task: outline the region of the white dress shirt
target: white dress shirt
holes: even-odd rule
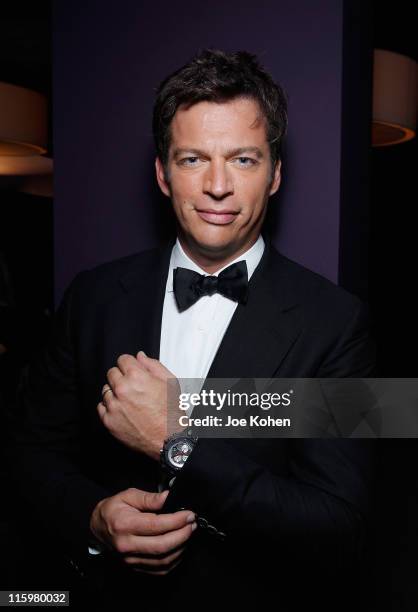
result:
[[[208,274],[187,256],[177,238],[171,254],[164,301],[161,330],[159,360],[166,367],[180,380],[182,392],[199,392],[224,335],[238,304],[218,293],[202,297],[185,311],[179,312],[175,299],[173,288],[173,270],[178,267],[188,268],[204,275]],[[214,274],[216,276],[227,267],[239,261],[246,260],[248,277],[250,279],[264,252],[265,244],[261,234],[253,246]],[[98,544],[88,547],[90,555],[100,554],[104,548]]]
[[[238,303],[229,299],[218,293],[204,296],[183,312],[179,312],[175,299],[173,288],[173,270],[178,267],[188,268],[201,274],[208,275],[184,251],[178,238],[171,253],[163,310],[161,330],[159,361],[180,379],[205,379],[224,335],[227,329]],[[264,241],[261,234],[252,247],[215,273],[214,276],[218,276],[220,272],[237,261],[246,261],[249,280],[259,263],[265,248]],[[181,381],[182,391],[185,391],[186,381]]]

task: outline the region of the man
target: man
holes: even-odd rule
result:
[[[374,368],[374,354],[367,332],[364,310],[359,301],[331,283],[283,257],[260,235],[269,197],[279,189],[281,174],[280,145],[286,130],[287,110],[283,92],[250,54],[206,50],[164,81],[158,91],[153,124],[157,150],[156,175],[161,190],[171,199],[177,223],[176,244],[119,259],[78,275],[68,287],[56,316],[53,335],[45,353],[30,368],[22,382],[11,465],[24,502],[55,543],[90,584],[94,577],[102,580],[102,593],[161,609],[174,605],[223,605],[229,595],[242,607],[269,593],[283,609],[302,601],[299,585],[311,602],[318,596],[324,605],[333,583],[358,562],[368,508],[371,471],[370,448],[364,440],[197,439],[178,433],[186,449],[181,469],[168,469],[167,382],[169,378],[320,377],[370,376]],[[172,486],[161,491],[163,479]]]

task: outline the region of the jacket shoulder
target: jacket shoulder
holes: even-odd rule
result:
[[[85,313],[95,309],[113,300],[115,296],[119,294],[131,285],[135,285],[144,279],[148,279],[158,272],[164,259],[164,255],[169,256],[168,246],[149,249],[110,260],[82,270],[75,275],[65,289],[63,294],[57,305],[56,316],[70,308],[81,311]]]
[[[160,258],[163,250],[162,248],[152,248],[146,250],[134,253],[101,263],[85,270],[89,274],[91,278],[101,279],[102,278],[108,280],[112,278],[118,278],[127,274],[138,267],[149,267]]]
[[[274,249],[273,260],[273,264],[278,274],[285,278],[288,291],[293,299],[299,303],[314,302],[318,301],[327,305],[327,309],[335,309],[339,312],[352,312],[360,309],[365,306],[362,301],[356,296],[330,280],[298,263],[288,258]]]

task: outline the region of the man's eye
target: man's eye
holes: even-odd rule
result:
[[[247,157],[239,157],[234,161],[237,161],[239,166],[245,167],[248,166],[253,166],[257,164],[258,162],[255,160],[251,158]]]
[[[189,156],[191,157],[187,157],[180,160],[180,163],[183,165],[191,166],[196,165],[196,164],[199,159],[197,156]]]

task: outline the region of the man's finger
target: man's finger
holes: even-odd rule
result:
[[[117,382],[118,379],[123,377],[123,375],[121,371],[118,367],[114,366],[114,367],[108,369],[107,374],[106,372],[106,377],[112,389],[113,389],[113,385]]]
[[[134,488],[130,488],[120,494],[121,500],[135,508],[144,512],[154,512],[160,510],[164,504],[169,492],[168,490],[161,492],[149,492]]]
[[[132,368],[138,369],[138,365],[137,361],[133,355],[125,354],[123,354],[118,357],[117,361],[117,365],[122,374],[125,374]]]
[[[173,562],[168,568],[161,569],[146,568],[146,566],[140,565],[136,566],[132,566],[132,571],[140,573],[143,573],[155,575],[165,575],[172,571],[176,567],[181,563],[182,557],[180,557],[177,561]]]
[[[97,410],[101,419],[103,420],[103,419],[106,414],[107,410],[105,405],[101,402],[97,405]]]
[[[158,567],[165,566],[169,565],[179,558],[183,553],[186,547],[184,546],[169,554],[164,556],[156,557],[151,556],[147,557],[142,555],[128,555],[124,557],[124,562],[128,565],[144,565],[150,567]]]
[[[134,517],[131,518],[130,534],[141,536],[151,536],[160,535],[180,529],[186,525],[195,522],[195,514],[188,510],[165,514],[143,513],[138,513],[137,519]]]
[[[126,553],[135,553],[155,556],[168,554],[184,544],[190,537],[196,527],[196,523],[192,523],[187,525],[183,528],[160,535],[154,536],[129,536],[125,542],[126,550],[119,552]]]

